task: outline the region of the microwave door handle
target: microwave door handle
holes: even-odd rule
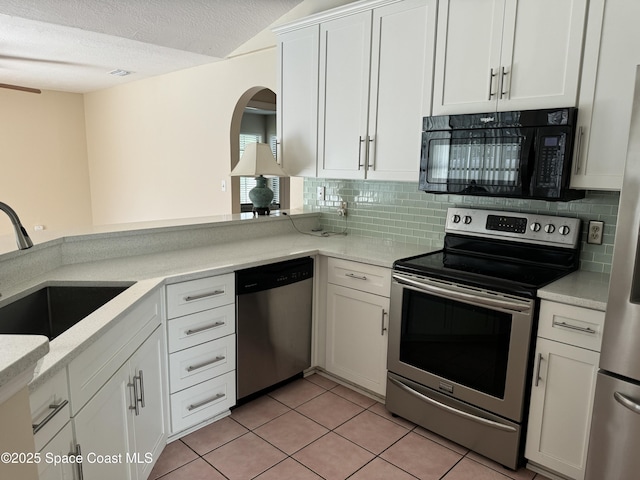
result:
[[[425,293],[431,293],[455,300],[459,300],[483,306],[503,309],[520,312],[524,312],[532,308],[528,303],[522,303],[514,300],[487,298],[480,295],[453,290],[430,283],[426,280],[419,281],[394,274],[393,279],[397,282],[404,285],[408,288]]]

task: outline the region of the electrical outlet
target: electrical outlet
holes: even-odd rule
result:
[[[315,198],[319,201],[324,201],[325,199],[325,187],[323,186],[318,186],[317,189],[317,198]]]
[[[600,221],[589,221],[588,227],[588,231],[587,244],[596,244],[600,245],[603,241],[603,236],[604,222]]]
[[[347,212],[347,202],[341,202],[341,206],[337,209],[337,212],[339,216],[345,216],[346,218]]]

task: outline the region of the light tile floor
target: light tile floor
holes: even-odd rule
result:
[[[152,471],[150,479],[175,480],[257,479],[262,480],[350,479],[357,480],[416,480],[548,480],[524,468],[514,472],[409,422],[391,416],[382,404],[318,374],[296,381],[233,410],[232,415],[167,445]]]

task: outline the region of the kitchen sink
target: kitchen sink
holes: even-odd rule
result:
[[[48,286],[40,289],[0,308],[0,334],[30,334],[47,336],[51,340],[64,332],[125,290],[130,286],[114,286],[92,285],[72,286],[65,285],[61,286]]]

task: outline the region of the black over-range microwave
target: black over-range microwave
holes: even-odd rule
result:
[[[584,198],[584,191],[569,190],[577,112],[576,108],[551,109],[424,117],[423,125],[421,160],[419,188],[425,192],[538,199],[557,201],[565,201]]]

